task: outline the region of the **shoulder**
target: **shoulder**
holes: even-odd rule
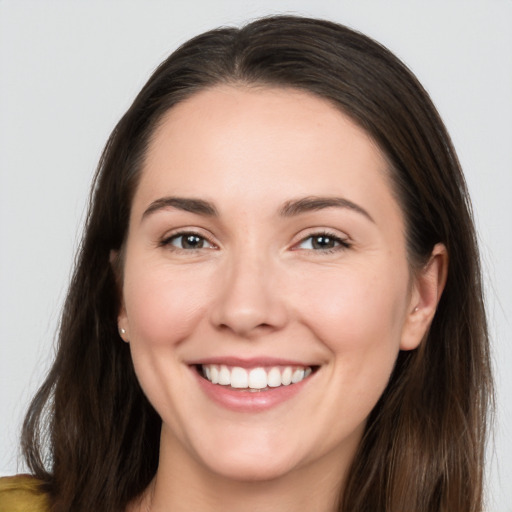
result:
[[[41,481],[29,475],[17,475],[19,476],[6,477],[0,478],[0,512],[49,512],[49,503],[47,494],[41,488]]]

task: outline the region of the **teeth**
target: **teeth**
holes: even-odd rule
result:
[[[275,388],[281,386],[286,386],[300,382],[309,376],[312,372],[311,367],[293,367],[289,366],[283,367],[273,367],[269,368],[257,367],[250,370],[240,367],[229,367],[225,365],[202,365],[202,373],[205,378],[214,384],[218,384],[238,389],[252,389],[259,390],[267,388]]]
[[[293,383],[297,383],[304,379],[305,370],[303,369],[296,369],[292,374],[291,382]]]
[[[249,385],[248,380],[249,382],[248,374],[246,370],[242,368],[238,367],[234,367],[231,372],[231,386],[234,388],[247,388]]]
[[[291,384],[292,376],[292,368],[290,367],[286,367],[283,371],[281,376],[282,384],[283,385],[287,386],[287,385]]]
[[[267,383],[268,387],[278,387],[282,385],[281,377],[281,373],[278,367],[273,367],[269,372],[267,375]]]
[[[263,368],[255,368],[250,371],[248,377],[248,387],[255,389],[262,389],[268,386],[267,379],[267,374]]]
[[[219,375],[219,381],[218,383],[222,385],[230,385],[231,383],[231,375],[229,370],[226,366],[222,365],[220,368]]]

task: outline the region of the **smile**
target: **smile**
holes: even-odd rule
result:
[[[226,365],[208,364],[204,365],[199,365],[199,371],[202,376],[211,383],[229,387],[241,390],[245,389],[249,390],[260,391],[267,389],[296,384],[302,381],[314,372],[312,367],[285,366],[257,367],[250,369],[235,366],[231,367]]]

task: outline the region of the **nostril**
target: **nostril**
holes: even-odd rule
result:
[[[220,288],[215,301],[212,305],[211,314],[211,322],[216,329],[224,332],[231,331],[240,337],[247,337],[264,334],[280,328],[287,323],[287,313],[283,295],[277,292],[269,279],[259,279],[258,268],[252,268],[250,273],[247,266],[242,269],[238,268],[238,264],[234,264],[236,268],[230,270],[225,282]]]
[[[217,329],[222,332],[230,332],[234,335],[240,337],[248,339],[269,333],[277,328],[268,323],[253,324],[248,322],[248,323],[243,324],[239,322],[232,322],[230,323],[223,323],[218,325]]]

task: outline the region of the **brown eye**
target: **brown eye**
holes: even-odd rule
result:
[[[313,236],[311,244],[313,249],[328,249],[333,248],[339,244],[335,238],[329,236],[323,235]]]
[[[176,248],[184,250],[194,250],[206,248],[213,248],[213,245],[209,242],[202,236],[195,233],[179,233],[171,237],[164,241],[164,245],[169,245]]]
[[[297,247],[300,249],[321,251],[324,250],[334,250],[340,248],[340,249],[349,247],[349,244],[344,240],[339,237],[326,233],[319,233],[310,236],[302,240]]]

